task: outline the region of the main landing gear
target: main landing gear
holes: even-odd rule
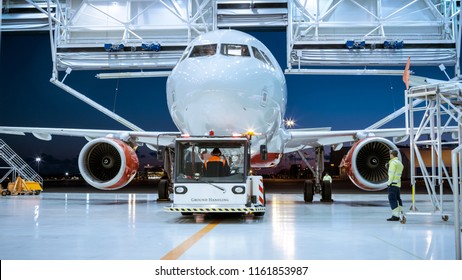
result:
[[[313,181],[311,180],[306,180],[305,179],[303,188],[304,190],[304,201],[307,202],[312,202],[313,200],[314,194],[317,193],[321,194],[321,202],[333,202],[332,197],[332,183],[328,181],[323,181],[323,182],[319,184],[313,183]]]
[[[314,176],[314,182],[311,180],[306,180],[303,187],[304,191],[304,202],[313,202],[313,194],[321,194],[321,202],[333,202],[332,197],[332,182],[328,181],[329,180],[323,181],[322,179],[324,163],[324,148],[321,146],[315,148],[315,168],[313,168],[305,158],[301,152],[299,152],[300,155],[312,172]]]

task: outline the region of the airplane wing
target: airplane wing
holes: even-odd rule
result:
[[[306,129],[290,129],[287,131],[289,135],[289,139],[285,147],[285,152],[290,152],[312,147],[336,145],[346,142],[352,142],[370,136],[384,137],[385,138],[393,137],[395,143],[398,143],[407,140],[408,136],[406,128],[371,129],[367,130],[356,130],[328,131],[324,128],[318,130],[314,129],[304,130]],[[416,128],[414,133],[427,134],[431,133],[429,129],[418,131]],[[457,127],[448,127],[445,131],[454,133],[458,131]]]
[[[48,141],[52,139],[52,135],[67,136],[83,137],[90,141],[97,138],[108,136],[123,140],[134,139],[135,142],[142,144],[148,144],[149,148],[153,149],[157,146],[173,146],[175,137],[179,136],[181,132],[155,132],[135,131],[113,130],[83,129],[57,128],[18,127],[4,127],[0,126],[0,134],[21,135],[25,135],[26,133],[30,133],[39,139]]]

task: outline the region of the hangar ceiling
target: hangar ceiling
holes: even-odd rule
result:
[[[460,1],[450,0],[275,0],[271,1],[213,0],[73,0],[2,0],[1,31],[43,31],[49,28],[48,11],[51,11],[57,67],[61,70],[71,68],[75,70],[106,69],[172,69],[186,45],[199,34],[219,28],[287,31],[287,58],[286,73],[308,73],[317,67],[355,67],[400,66],[405,64],[408,57],[412,57],[413,65],[455,65],[458,70],[459,15]]]

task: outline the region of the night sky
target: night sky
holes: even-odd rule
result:
[[[49,33],[23,33],[1,33],[0,72],[1,83],[0,88],[1,103],[0,126],[21,126],[104,129],[127,129],[118,123],[50,83],[52,68]],[[296,119],[296,128],[329,127],[336,130],[365,128],[404,105],[404,85],[401,77],[365,76],[336,76],[286,75],[288,90],[288,104],[286,116]],[[165,88],[166,78],[150,78],[110,80],[99,80],[94,76],[102,71],[73,71],[66,79],[65,83],[137,125],[145,130],[162,131],[177,131],[170,117],[167,106]],[[35,168],[34,157],[39,156],[45,157],[40,167],[41,173],[77,172],[76,159],[86,140],[82,138],[55,136],[52,141],[41,141],[30,135],[24,136],[0,135],[7,144]],[[249,32],[271,49],[282,68],[286,69],[286,36],[284,31],[278,32]],[[410,67],[417,75],[428,76],[438,79],[445,79],[445,75],[436,67]],[[155,163],[155,159],[149,155],[150,150],[142,146],[139,151],[142,164]],[[400,118],[390,126],[404,126],[404,118]],[[447,67],[449,76],[453,76],[453,67]],[[60,73],[61,80],[64,73]]]

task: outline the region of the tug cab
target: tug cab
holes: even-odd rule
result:
[[[171,212],[179,212],[183,214],[200,213],[232,213],[253,214],[257,216],[264,215],[266,208],[265,195],[262,176],[253,176],[250,167],[250,140],[244,136],[238,137],[181,137],[176,139],[174,167],[172,181],[173,203],[164,210]],[[220,151],[219,155],[214,152]]]

